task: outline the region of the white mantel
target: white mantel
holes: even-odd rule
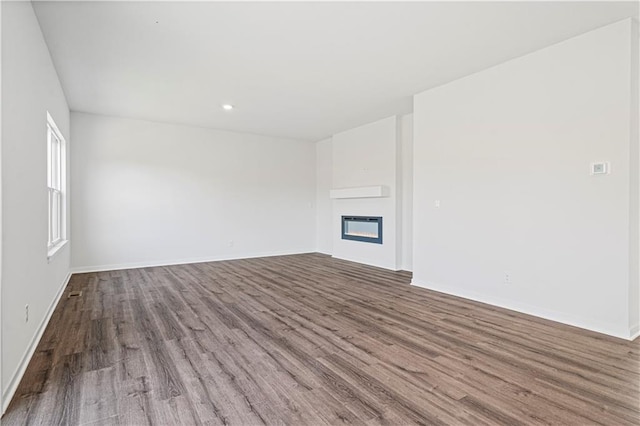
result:
[[[329,195],[331,199],[342,199],[365,198],[371,198],[390,197],[390,192],[389,187],[384,185],[378,185],[376,186],[368,186],[334,189],[330,190]]]

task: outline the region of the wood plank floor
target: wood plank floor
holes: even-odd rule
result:
[[[378,425],[425,424],[473,425],[570,424],[640,425],[640,341],[629,342],[409,286],[410,276],[338,260],[323,255],[310,254],[74,275],[40,343],[16,395],[2,421],[3,425],[26,424],[112,425],[173,424],[249,425],[270,424],[307,425],[336,424]],[[82,290],[82,297],[66,298],[68,292]]]

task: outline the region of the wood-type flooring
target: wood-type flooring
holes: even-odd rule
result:
[[[502,309],[410,286],[410,275],[338,260],[318,253],[73,275],[34,355],[10,407],[2,420],[2,425],[175,425],[324,425],[398,425],[409,424],[464,425],[587,424],[640,425],[640,340],[629,342]],[[67,297],[71,291],[83,291],[80,297]]]

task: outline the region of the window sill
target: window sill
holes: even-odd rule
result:
[[[47,257],[47,258],[49,264],[60,251],[68,242],[68,240],[63,240],[58,243],[49,249]]]

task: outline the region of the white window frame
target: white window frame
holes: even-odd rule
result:
[[[47,111],[47,180],[48,202],[48,260],[50,261],[59,250],[67,243],[66,232],[67,213],[66,204],[66,141],[59,130],[50,114]]]

